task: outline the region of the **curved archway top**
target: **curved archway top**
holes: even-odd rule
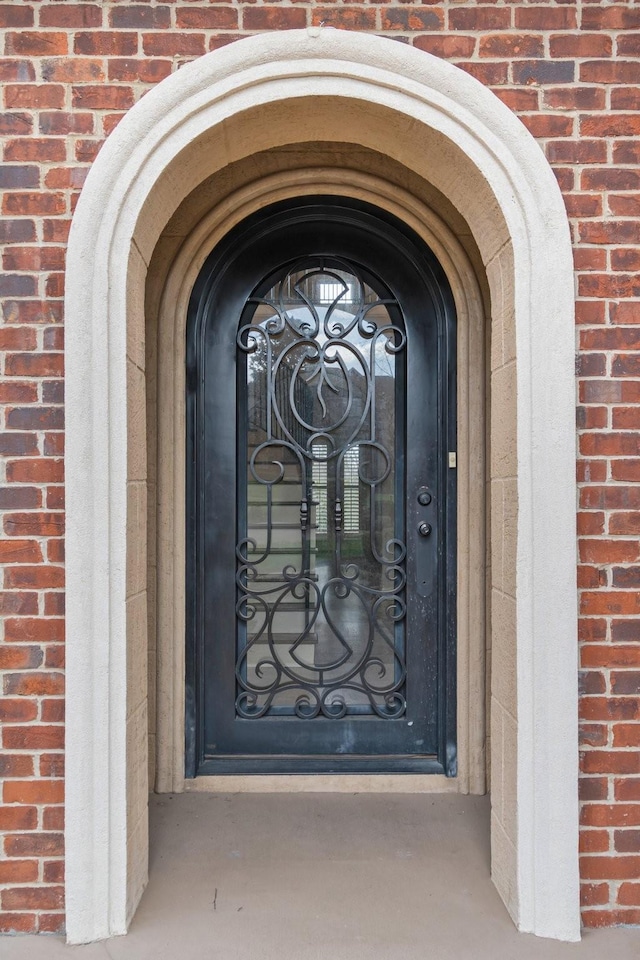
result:
[[[298,140],[305,107],[308,141],[332,137],[335,130],[312,131],[315,105],[347,105],[346,117],[359,119],[356,142],[385,152],[432,182],[467,219],[483,256],[493,303],[515,322],[515,356],[510,357],[513,406],[501,432],[507,444],[516,444],[517,525],[516,590],[511,661],[515,662],[517,745],[510,761],[517,797],[517,851],[508,868],[519,928],[563,939],[579,938],[577,847],[577,719],[574,458],[573,279],[570,236],[561,193],[543,152],[521,122],[493,93],[455,66],[390,39],[330,29],[275,32],[246,38],[188,64],[148,93],[122,120],[92,165],[75,213],[68,246],[66,298],[67,642],[67,927],[72,943],[124,932],[144,881],[128,899],[128,862],[145,874],[144,831],[136,835],[141,850],[131,854],[127,800],[134,777],[128,767],[127,606],[127,481],[146,482],[133,445],[127,450],[128,375],[144,383],[144,287],[149,258],[165,225],[185,196],[239,148],[247,155],[269,146],[265,118],[276,115],[286,143]],[[391,116],[402,135],[397,141],[381,121]],[[263,116],[262,144],[257,147],[253,124]]]
[[[250,36],[188,63],[145,95],[126,115],[108,139],[92,167],[80,201],[77,220],[108,220],[110,211],[121,207],[123,191],[143,196],[155,171],[166,168],[167,150],[173,157],[205,131],[253,105],[320,95],[377,103],[441,133],[450,142],[459,146],[501,198],[499,206],[509,223],[509,233],[518,232],[517,218],[525,219],[530,234],[542,220],[545,237],[552,233],[565,248],[568,228],[560,189],[540,147],[521,121],[487,88],[459,68],[432,55],[386,38],[328,28],[314,28]],[[143,168],[147,173],[142,193],[134,188]],[[82,208],[91,203],[91,215]],[[504,200],[511,193],[511,205]]]

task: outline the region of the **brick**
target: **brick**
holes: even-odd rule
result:
[[[31,406],[24,407],[8,407],[6,413],[6,424],[9,429],[24,430],[42,430],[46,429],[55,430],[64,429],[64,411],[58,406]],[[25,356],[23,355],[11,355],[7,359],[7,363],[16,356]],[[41,355],[43,360],[50,362],[49,357]],[[41,366],[34,366],[36,370],[42,370]]]
[[[38,598],[37,593],[29,592],[0,592],[0,615],[29,615],[38,613]]]
[[[243,25],[246,30],[273,30],[302,28],[306,26],[306,11],[301,9],[285,8],[264,6],[259,8],[246,7],[243,11]]]
[[[623,882],[618,889],[617,900],[618,903],[623,905],[640,906],[640,883],[627,882]]]
[[[108,62],[108,80],[115,80],[133,82],[156,83],[172,73],[172,61],[168,59],[157,59],[111,58]]]
[[[611,672],[611,690],[614,695],[640,695],[640,671],[626,670],[628,671],[620,671],[616,670]]]
[[[204,54],[206,50],[205,35],[198,33],[144,33],[142,37],[143,53],[150,56],[167,56],[172,57],[178,55],[197,57]],[[282,14],[284,18],[289,17],[294,21],[296,14],[300,14],[306,23],[306,11],[287,8],[273,8],[276,12]],[[263,7],[257,9],[249,9],[245,12],[245,16],[249,13],[261,13],[267,17],[271,8]]]
[[[579,691],[581,696],[592,694],[603,694],[606,690],[606,683],[603,672],[596,670],[586,670],[582,669],[579,674]],[[602,717],[597,718],[602,720]]]
[[[640,801],[640,778],[628,777],[622,780],[616,780],[614,786],[614,794],[617,801]]]
[[[640,748],[640,723],[634,724],[616,724],[613,728],[613,747],[627,747]],[[640,660],[637,659],[635,664],[640,665]]]
[[[5,695],[14,696],[32,696],[55,695],[64,694],[64,674],[42,671],[40,672],[18,673],[5,674],[3,685]],[[38,663],[41,659],[41,651],[39,647],[9,648],[9,650],[14,649],[32,650]]]
[[[36,246],[28,247],[20,247],[14,246],[3,255],[3,265],[6,269],[38,272],[47,270],[64,268],[64,250],[59,247]],[[1,348],[5,350],[34,349],[31,345],[21,348],[18,343],[15,347],[8,346]],[[35,335],[35,331],[24,330],[25,340],[28,334]]]
[[[64,587],[64,571],[63,567],[45,566],[31,566],[25,565],[16,567],[5,567],[4,580],[4,588],[25,588],[40,589]],[[626,609],[619,612],[631,612]]]
[[[579,781],[579,792],[580,800],[584,802],[598,800],[605,800],[608,795],[608,779],[603,777],[586,777],[582,776]]]
[[[614,830],[613,835],[613,846],[617,853],[640,853],[640,830]]]
[[[40,7],[39,26],[74,28],[80,28],[101,27],[103,10],[99,4],[79,3],[56,3]]]
[[[50,857],[61,856],[64,851],[64,836],[59,833],[40,833],[38,834],[17,834],[5,838],[5,854],[10,857],[43,856]]]
[[[582,914],[582,921],[585,926],[593,928],[602,927],[632,925],[640,925],[640,910],[628,909],[623,909],[611,910],[607,909],[605,910],[584,910]]]
[[[586,591],[581,594],[580,613],[587,615],[618,615],[640,614],[640,595],[635,595],[621,591],[609,591],[602,590],[594,592]]]
[[[640,875],[640,856],[616,856],[612,857],[594,856],[583,856],[581,863],[581,874],[584,879],[633,879]]]
[[[543,36],[537,35],[499,33],[480,36],[479,51],[480,56],[495,58],[511,58],[520,57],[535,58],[544,56]]]
[[[546,4],[541,6],[521,7],[514,9],[514,24],[516,28],[547,30],[556,30],[571,29],[577,26],[576,10],[573,5],[554,7]]]
[[[37,928],[36,914],[12,913],[4,912],[0,914],[0,933],[35,933]]]
[[[586,830],[582,829],[579,835],[579,851],[582,853],[595,853],[608,852],[610,845],[610,838],[609,831],[605,830]]]
[[[65,931],[65,917],[63,913],[38,913],[38,933],[63,934]]]
[[[608,200],[611,213],[615,216],[640,216],[640,194],[634,194],[618,196],[614,194],[610,194]]]
[[[40,776],[46,778],[64,778],[64,754],[41,754],[40,761]]]
[[[34,771],[33,758],[25,755],[0,754],[0,779],[33,777]]]
[[[92,133],[94,129],[94,118],[92,113],[88,112],[42,111],[39,115],[39,130],[41,134],[67,136],[71,134],[85,134]]]
[[[57,593],[48,592],[45,596],[45,616],[63,616],[65,612],[65,597],[63,592]]]
[[[606,883],[582,883],[580,886],[580,901],[582,906],[600,905],[609,903],[609,885]]]
[[[5,189],[22,189],[37,188],[40,183],[40,172],[38,167],[34,165],[29,166],[25,165],[15,166],[5,165],[0,168],[0,188]]]
[[[579,141],[569,140],[553,140],[548,143],[546,147],[547,160],[551,163],[569,163],[574,164],[605,163],[607,159],[607,144],[600,140],[583,140]],[[580,229],[589,225],[583,223]]]
[[[3,731],[3,744],[5,749],[16,750],[39,750],[62,749],[64,745],[64,727],[51,725],[29,725],[27,726],[6,726]]]
[[[16,831],[33,830],[37,828],[38,822],[38,815],[37,808],[33,806],[29,807],[27,806],[13,807],[0,805],[0,830],[7,831]],[[17,853],[17,857],[25,854]]]
[[[575,64],[571,61],[553,61],[541,59],[514,63],[513,68],[514,83],[531,84],[572,83],[575,78]]]
[[[477,37],[456,35],[450,36],[427,35],[415,36],[412,44],[417,48],[447,59],[453,59],[472,56],[475,50]]]
[[[0,296],[13,297],[28,296],[33,295],[36,291],[35,277],[17,274],[5,274],[0,277]]]
[[[0,28],[15,27],[26,27],[33,26],[34,22],[34,11],[32,7],[27,6],[5,5],[0,7]]]
[[[134,104],[134,94],[131,87],[104,84],[100,85],[86,84],[72,87],[72,98],[73,106],[83,110],[93,109],[97,110],[104,109],[110,109],[127,110]]]
[[[49,57],[59,55],[63,56],[68,53],[68,36],[65,32],[42,31],[33,31],[26,30],[19,32],[10,32],[6,34],[5,45],[5,53],[35,57]]]
[[[42,76],[44,80],[63,83],[71,83],[94,82],[105,79],[102,61],[96,59],[75,57],[73,58],[58,58],[43,60],[41,68]]]
[[[625,86],[618,88],[611,89],[611,108],[614,110],[627,110],[631,111],[640,109],[640,87]],[[640,74],[637,75],[636,82],[640,78]]]
[[[43,653],[40,647],[28,646],[0,645],[0,671],[5,670],[32,670],[42,665],[43,659]],[[7,685],[5,683],[5,693],[17,692],[6,689]],[[18,676],[27,677],[27,674],[19,674]]]
[[[47,807],[46,806],[43,812],[43,829],[56,831],[64,829],[64,806],[58,805],[59,806]]]
[[[640,270],[640,248],[621,248],[610,251],[610,263],[612,271],[636,271]]]
[[[635,34],[618,35],[616,39],[616,51],[619,56],[640,56],[640,33]]]
[[[3,793],[4,803],[37,804],[52,804],[64,802],[64,783],[60,780],[53,780],[37,779],[39,780],[10,781],[4,782]]]
[[[55,723],[64,722],[65,716],[65,708],[64,701],[60,699],[41,700],[41,719],[43,723]]]
[[[35,221],[21,219],[0,221],[0,243],[4,244],[25,243],[36,239]],[[13,169],[8,167],[5,169]],[[37,166],[33,168],[37,170]]]
[[[1,894],[2,908],[6,910],[47,910],[60,909],[64,902],[64,892],[61,886],[39,886],[37,887],[21,887],[3,890]]]
[[[65,873],[63,860],[46,861],[43,866],[43,879],[45,883],[56,883],[60,884],[64,883],[64,877]]]
[[[612,479],[630,482],[636,482],[640,481],[640,461],[636,460],[616,460],[612,462],[611,467]]]
[[[0,136],[22,135],[30,132],[33,126],[33,118],[28,114],[17,112],[11,112],[9,113],[0,113]]]
[[[47,301],[30,300],[26,301],[19,301],[7,300],[2,305],[2,315],[5,323],[54,323],[61,321],[61,306]]]
[[[467,31],[486,30],[498,30],[507,28],[511,26],[511,10],[507,7],[485,6],[476,6],[478,7],[450,8],[448,16],[448,24],[450,29]]]
[[[640,621],[636,620],[615,620],[612,624],[612,639],[614,643],[620,642],[624,643],[629,642],[640,642]]]
[[[493,86],[508,83],[508,64],[505,62],[492,62],[488,61],[482,62],[467,62],[461,61],[457,65],[484,84],[489,86]]]
[[[167,29],[171,24],[171,9],[168,5],[152,6],[146,5],[124,4],[118,7],[114,7],[109,13],[109,25],[116,28],[135,29]]]
[[[43,643],[61,643],[64,639],[64,619],[51,617],[8,617],[4,623],[4,630],[5,640],[22,643],[26,642]]]
[[[38,861],[34,860],[15,860],[7,861],[0,861],[0,884],[17,883],[27,883],[37,881],[39,870]]]
[[[8,463],[6,469],[7,481],[22,483],[59,483],[64,481],[64,463],[61,459],[33,458],[29,460],[15,460]]]
[[[640,136],[640,115],[617,113],[603,116],[584,116],[580,118],[580,132],[586,136],[606,137],[633,136]]]
[[[211,7],[177,7],[176,12],[176,25],[179,29],[214,30],[238,29],[238,10],[230,6],[213,6]]]
[[[604,485],[584,487],[580,490],[580,506],[589,509],[640,509],[640,489],[635,486]],[[619,541],[613,540],[606,543],[609,548],[614,548]],[[634,560],[634,556],[630,557],[625,554],[625,560],[629,561]],[[614,414],[618,411],[614,410]]]
[[[612,298],[640,296],[640,277],[634,274],[592,274],[578,277],[578,291],[580,296],[590,297],[597,296]]]
[[[640,533],[640,512],[630,512],[620,512],[613,514],[609,522],[609,529],[611,533],[623,535],[631,533]]]
[[[614,804],[587,804],[582,807],[580,817],[580,823],[587,826],[605,827],[634,826],[640,824],[640,806],[635,804],[627,804],[618,803]]]
[[[612,38],[606,34],[573,33],[562,35],[551,36],[549,40],[549,48],[551,57],[560,58],[610,57],[612,52]],[[545,13],[551,13],[550,7],[544,7]]]
[[[64,534],[64,517],[62,513],[48,512],[32,512],[24,513],[18,512],[4,515],[4,530],[6,535],[23,537],[36,536],[53,536],[58,537]]]
[[[13,194],[5,194],[2,207],[3,212],[10,215],[20,215],[34,216],[62,214],[66,211],[66,198],[62,193],[22,192]]]
[[[74,53],[89,56],[129,56],[138,54],[138,34],[133,32],[104,31],[79,32],[74,35]]]
[[[39,354],[17,353],[7,357],[5,374],[9,376],[30,377],[58,377],[64,374],[64,359],[62,353],[45,353]],[[19,408],[15,408],[12,412],[14,425],[17,429],[25,416],[29,425],[28,430],[34,422],[30,417],[38,417],[38,413]],[[45,425],[49,426],[48,418],[52,417],[58,422],[59,414],[45,408],[44,416],[37,422],[42,430]]]
[[[510,109],[516,112],[535,111],[539,110],[539,91],[535,89],[505,89],[497,88],[494,92]]]
[[[589,721],[626,720],[640,720],[640,702],[634,698],[616,697],[590,697],[582,696],[579,705],[579,713],[582,720]],[[595,770],[594,772],[607,772]]]
[[[589,169],[584,171],[581,176],[581,187],[585,190],[605,191],[626,190],[640,190],[640,172],[634,170],[616,169],[606,169],[596,170]]]
[[[639,18],[636,10],[623,6],[598,7],[585,5],[582,12],[582,30],[591,30],[637,29],[639,25]]]
[[[0,540],[0,563],[42,563],[42,551],[39,544],[34,540]]]
[[[386,7],[381,9],[381,22],[383,31],[416,31],[439,30],[443,28],[444,22],[444,11],[439,8],[422,9],[413,7]],[[329,8],[332,22],[337,26],[353,29],[369,29],[368,20],[360,25],[359,18],[344,20],[344,15],[347,11],[333,8]],[[314,11],[314,22],[321,22],[322,11]],[[338,19],[334,20],[336,13],[339,13]],[[368,9],[362,12],[368,14]],[[370,11],[375,15],[376,11]]]
[[[37,715],[37,706],[35,702],[18,699],[10,699],[6,697],[0,697],[0,722],[7,723],[18,723],[27,722],[36,719]]]

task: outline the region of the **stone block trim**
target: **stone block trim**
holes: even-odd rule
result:
[[[538,139],[561,185],[571,223],[575,255],[578,418],[578,495],[582,765],[581,792],[583,919],[590,926],[640,922],[640,316],[640,10],[632,3],[479,2],[368,3],[249,2],[91,3],[8,0],[0,4],[3,164],[0,169],[2,254],[0,348],[2,566],[0,664],[1,777],[0,928],[2,932],[57,932],[63,928],[64,557],[63,394],[63,278],[65,246],[75,202],[94,157],[125,111],[151,87],[189,60],[245,35],[317,24],[386,35],[452,61],[492,89]]]

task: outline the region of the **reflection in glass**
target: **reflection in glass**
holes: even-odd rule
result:
[[[403,411],[397,400],[404,390],[405,336],[399,307],[391,297],[381,296],[359,278],[353,265],[333,260],[330,265],[311,261],[298,265],[264,296],[252,298],[246,306],[238,335],[240,391],[246,402],[246,429],[239,448],[241,519],[237,545],[238,627],[236,711],[239,717],[284,716],[336,718],[352,713],[393,719],[405,714],[404,587],[405,583],[402,503]]]

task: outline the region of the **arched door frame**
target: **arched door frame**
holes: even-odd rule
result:
[[[137,760],[136,733],[144,716],[144,698],[136,688],[135,651],[127,641],[143,585],[136,581],[135,537],[127,537],[127,522],[144,509],[140,489],[145,480],[127,435],[137,414],[132,400],[145,364],[140,359],[145,271],[161,230],[181,200],[202,180],[207,157],[252,149],[257,111],[266,123],[284,106],[289,116],[301,107],[308,126],[329,100],[340,105],[345,123],[369,115],[360,142],[399,153],[408,167],[424,169],[428,153],[435,186],[457,205],[471,227],[485,262],[492,298],[511,305],[515,329],[516,437],[508,435],[516,465],[517,511],[514,602],[502,608],[513,617],[511,688],[500,695],[511,700],[515,746],[500,754],[515,783],[515,841],[504,856],[500,822],[492,818],[494,859],[503,855],[502,892],[521,930],[568,940],[579,938],[577,838],[577,711],[574,466],[573,285],[570,239],[561,193],[542,152],[521,123],[490,91],[455,67],[410,47],[367,35],[315,29],[252,37],[189,64],[145,96],[108,140],[90,172],[74,220],[68,250],[66,323],[67,343],[68,666],[67,677],[67,924],[69,941],[80,942],[125,932],[146,877],[146,775]]]

